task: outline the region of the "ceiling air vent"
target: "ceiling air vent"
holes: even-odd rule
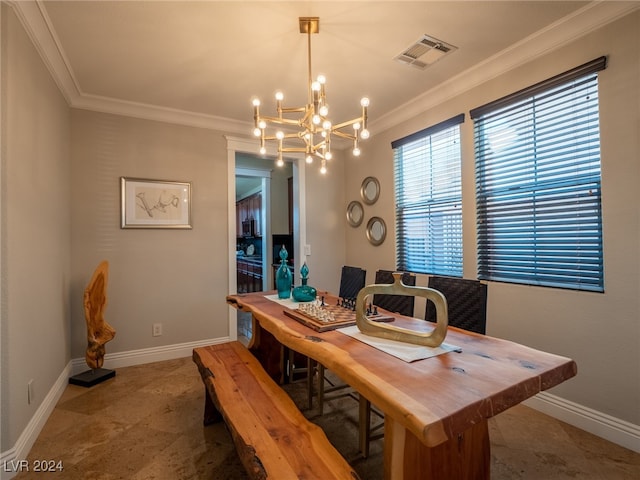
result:
[[[453,46],[435,38],[424,34],[420,39],[406,49],[394,58],[398,62],[410,65],[416,68],[423,69],[430,65],[447,54],[457,50],[457,47]]]

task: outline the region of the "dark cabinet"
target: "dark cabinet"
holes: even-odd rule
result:
[[[252,226],[252,231],[250,236],[262,236],[262,226],[260,222],[262,205],[262,193],[256,193],[237,202],[236,205],[236,215],[237,235],[238,237],[247,236],[243,230],[243,222],[249,221],[253,221]]]
[[[263,290],[263,278],[262,259],[257,257],[255,258],[247,258],[237,257],[237,293],[245,293],[261,291]]]

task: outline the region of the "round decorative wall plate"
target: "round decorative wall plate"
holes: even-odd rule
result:
[[[346,215],[348,223],[353,227],[357,227],[362,223],[364,216],[364,210],[362,204],[358,201],[351,201],[348,206],[346,211]]]
[[[372,245],[377,246],[383,243],[386,237],[386,225],[383,219],[379,217],[373,217],[367,222],[366,233],[367,237],[369,241]]]
[[[363,200],[365,204],[370,205],[375,203],[379,197],[380,191],[380,185],[378,180],[374,177],[369,176],[364,179],[362,183],[360,192]]]

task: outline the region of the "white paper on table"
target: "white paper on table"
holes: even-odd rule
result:
[[[429,347],[383,338],[373,336],[362,333],[356,325],[351,326],[338,329],[336,331],[352,337],[377,349],[394,356],[408,363],[415,361],[424,359],[451,352],[462,352],[461,348],[450,344],[444,343],[437,347]]]

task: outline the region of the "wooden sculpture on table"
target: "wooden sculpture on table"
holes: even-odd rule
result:
[[[105,344],[115,337],[115,329],[105,321],[103,313],[107,302],[106,288],[108,281],[108,273],[109,265],[107,261],[102,261],[95,270],[91,280],[84,292],[84,312],[87,329],[87,338],[88,344],[85,357],[87,364],[91,370],[70,378],[70,383],[85,386],[91,386],[114,376],[115,371],[102,368],[105,354]]]

